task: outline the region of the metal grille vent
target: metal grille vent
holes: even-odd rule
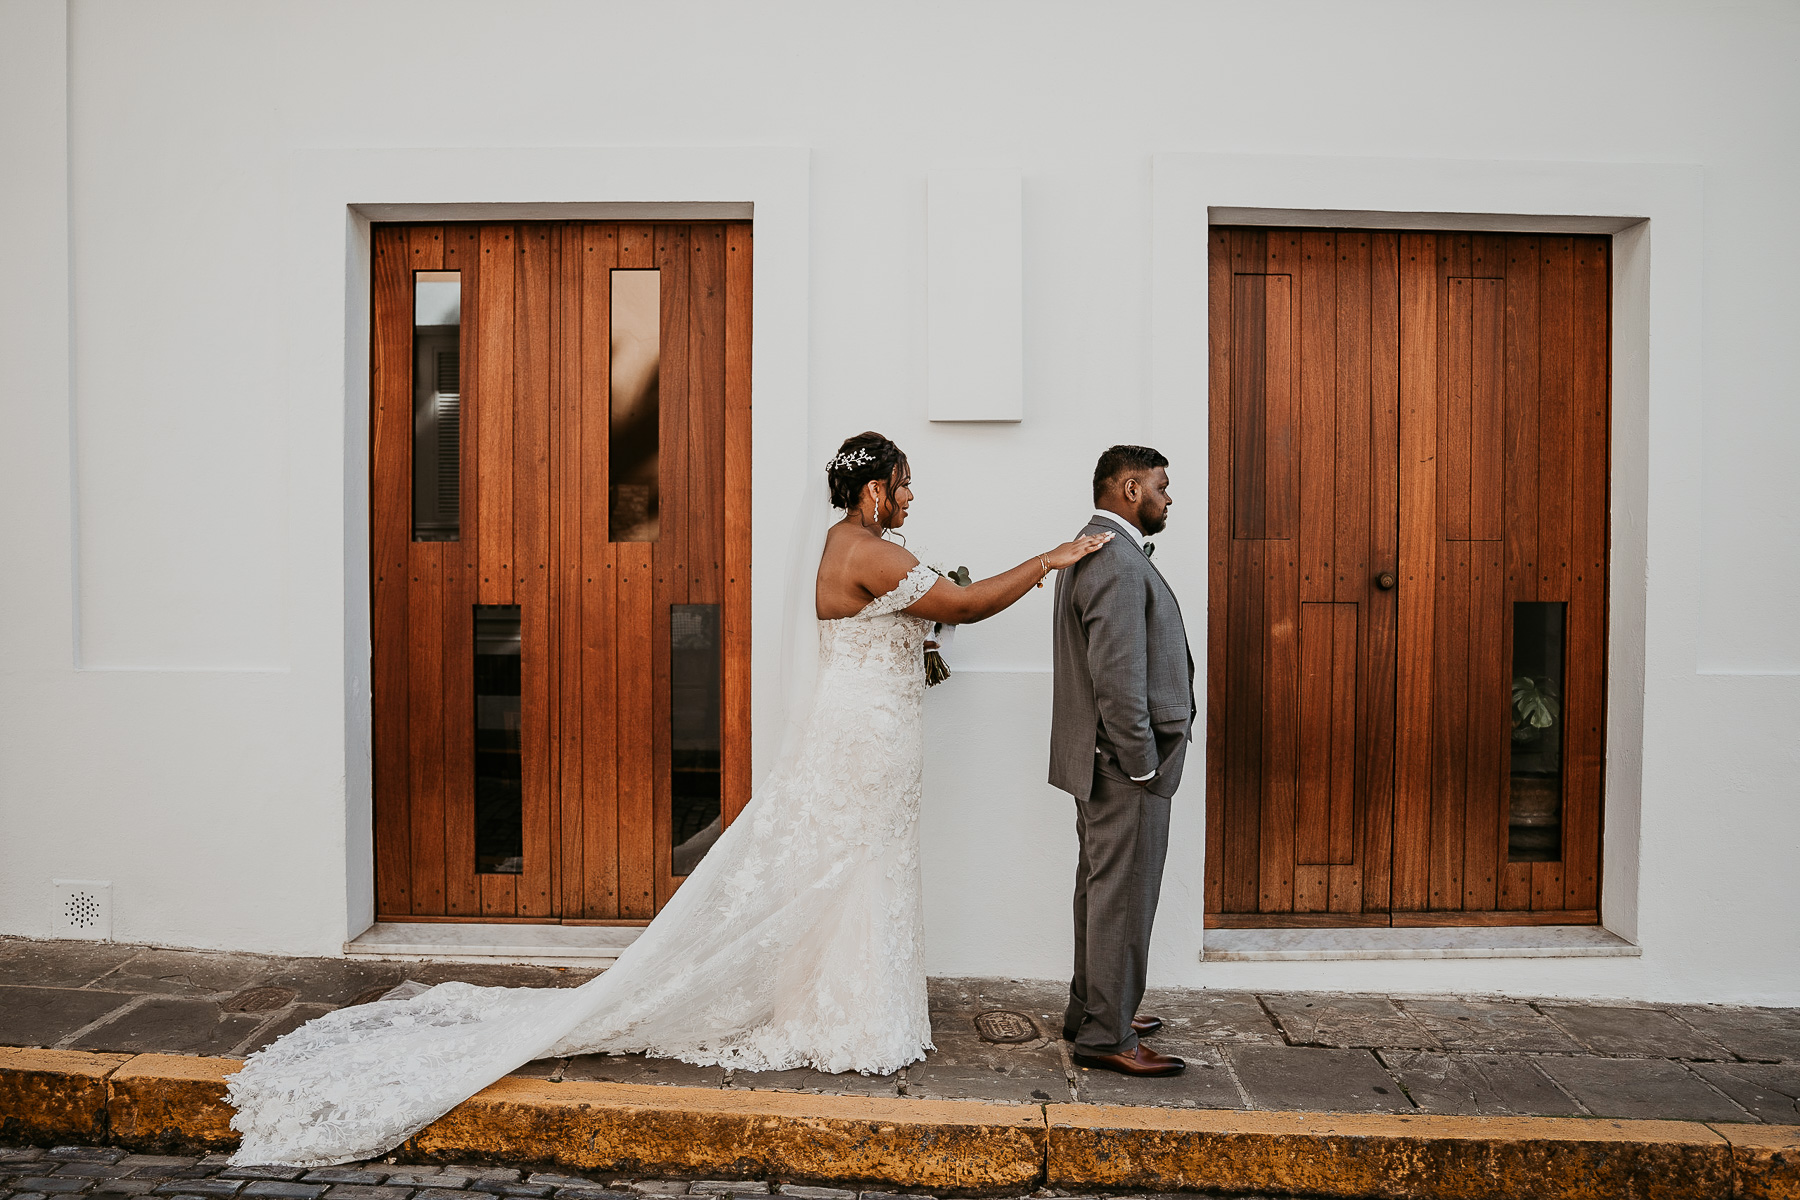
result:
[[[58,937],[83,940],[109,940],[111,936],[111,884],[107,881],[59,880],[53,880],[52,911],[53,934]]]
[[[82,891],[70,895],[64,902],[64,920],[72,927],[82,930],[91,929],[96,925],[100,915],[100,905],[92,892]]]

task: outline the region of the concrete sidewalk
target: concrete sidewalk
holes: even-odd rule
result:
[[[518,1160],[592,1171],[881,1183],[940,1192],[1008,1192],[1041,1182],[1080,1189],[1288,1191],[1347,1196],[1687,1195],[1800,1196],[1800,1011],[1696,1006],[1622,1006],[1490,999],[1160,991],[1144,1007],[1168,1023],[1151,1044],[1189,1059],[1189,1071],[1173,1080],[1137,1080],[1074,1068],[1056,1037],[1062,989],[1042,982],[950,978],[930,983],[936,1052],[892,1077],[732,1072],[628,1055],[536,1061],[454,1111],[403,1150],[412,1160]],[[35,1048],[0,1052],[0,1105],[51,1112],[36,1126],[7,1117],[0,1137],[77,1141],[85,1129],[123,1146],[216,1148],[232,1142],[220,1079],[246,1054],[329,1007],[371,1000],[404,979],[573,987],[593,972],[550,968],[293,959],[0,939],[0,1045]]]

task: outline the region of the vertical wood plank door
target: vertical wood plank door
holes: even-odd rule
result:
[[[1598,914],[1608,498],[1610,243],[1605,237],[1215,227],[1209,234],[1210,458],[1206,923],[1217,928],[1597,922]]]
[[[646,923],[748,799],[750,226],[739,223],[652,225],[570,222],[377,226],[373,232],[371,402],[371,616],[377,912],[382,920]]]

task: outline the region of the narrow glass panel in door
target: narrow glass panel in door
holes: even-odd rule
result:
[[[1562,759],[1565,602],[1514,602],[1513,656],[1511,679],[1510,791],[1507,862],[1553,862],[1561,860]]]
[[[611,483],[609,540],[619,542],[658,541],[660,521],[659,421],[661,273],[658,269],[616,269],[611,272],[610,446],[609,459]]]
[[[460,271],[418,271],[413,274],[415,290],[413,392],[413,540],[418,541],[454,541],[459,539],[460,509],[461,415],[460,349],[462,284]]]
[[[720,604],[679,604],[671,606],[670,626],[671,696],[671,807],[672,875],[688,875],[721,833],[720,688]]]
[[[476,872],[482,874],[519,874],[523,872],[521,692],[521,608],[516,605],[481,605],[474,609],[475,719],[475,832]]]

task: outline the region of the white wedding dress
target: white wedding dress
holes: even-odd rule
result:
[[[487,1085],[532,1059],[597,1052],[636,1052],[737,1069],[888,1073],[919,1059],[931,1045],[921,947],[921,893],[916,826],[921,794],[922,643],[929,623],[901,612],[925,594],[937,577],[921,565],[854,617],[819,622],[819,673],[809,717],[781,761],[662,911],[609,970],[574,989],[492,988],[446,982],[414,997],[334,1010],[256,1053],[226,1084],[242,1141],[232,1163],[316,1167],[375,1157],[399,1144]]]

